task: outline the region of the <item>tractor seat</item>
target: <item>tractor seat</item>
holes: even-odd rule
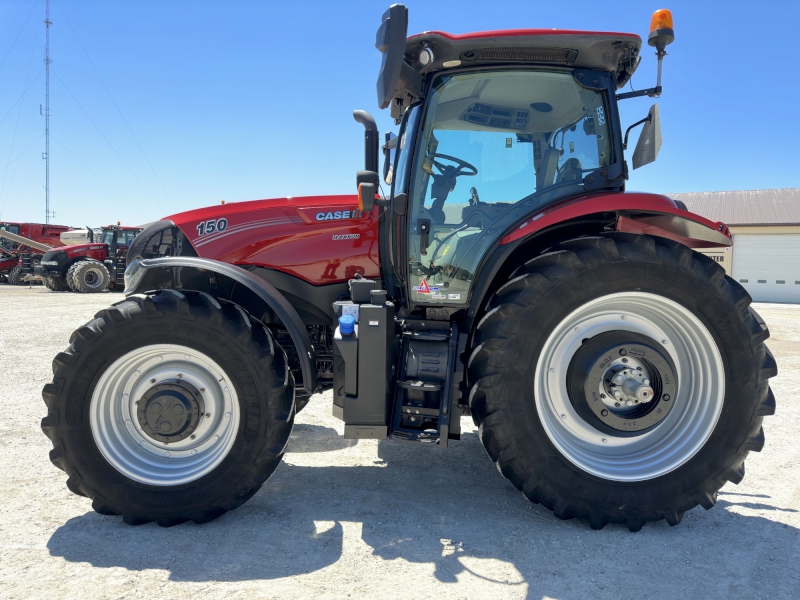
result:
[[[471,269],[474,268],[474,263],[481,246],[480,244],[473,244],[477,239],[480,234],[477,232],[459,237],[451,259],[447,262],[452,265],[471,272]]]
[[[556,183],[569,182],[569,181],[582,182],[583,178],[582,167],[580,161],[576,158],[570,158],[564,162],[564,163],[558,170],[558,174],[556,179]]]

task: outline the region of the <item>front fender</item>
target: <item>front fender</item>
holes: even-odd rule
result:
[[[315,353],[306,328],[297,312],[282,294],[270,284],[238,266],[213,260],[196,257],[166,257],[151,259],[134,259],[125,271],[125,295],[149,292],[163,289],[192,290],[208,292],[219,297],[231,296],[236,285],[241,286],[270,308],[286,328],[295,346],[302,370],[304,387],[309,394],[315,392],[316,384]]]

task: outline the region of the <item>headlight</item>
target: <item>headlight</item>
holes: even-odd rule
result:
[[[125,288],[124,292],[126,295],[130,294],[134,290],[145,274],[146,270],[141,268],[141,261],[139,258],[135,258],[127,267],[124,273],[124,280]]]
[[[41,265],[46,266],[58,266],[58,261],[54,261],[52,260],[48,261],[44,261],[44,260],[40,262]]]

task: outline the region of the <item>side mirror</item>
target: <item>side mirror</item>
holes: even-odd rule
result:
[[[382,23],[376,35],[376,48],[381,52],[382,60],[377,85],[378,103],[381,109],[387,108],[391,102],[400,76],[405,53],[408,19],[408,10],[403,4],[394,4],[383,14]]]
[[[633,170],[655,161],[659,152],[662,142],[660,123],[659,109],[658,104],[654,104],[650,109],[648,116],[645,121],[632,158]]]
[[[394,165],[398,140],[397,136],[391,132],[387,132],[385,135],[385,143],[383,147],[383,152],[384,160],[382,178],[387,185],[391,186],[393,178],[393,169]]]
[[[362,170],[357,173],[358,197],[358,206],[359,210],[370,213],[373,209],[375,204],[375,196],[378,191],[378,174],[373,171]]]

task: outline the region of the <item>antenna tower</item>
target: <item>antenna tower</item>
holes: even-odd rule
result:
[[[51,216],[50,205],[50,196],[49,175],[50,171],[49,140],[49,125],[50,113],[49,104],[50,70],[49,37],[49,29],[52,23],[49,18],[50,10],[49,0],[46,0],[46,18],[44,22],[46,27],[45,63],[46,77],[46,88],[45,111],[46,128],[45,129],[46,149],[43,157],[46,162],[46,183],[45,187],[46,199],[46,207],[45,222],[49,225]]]

